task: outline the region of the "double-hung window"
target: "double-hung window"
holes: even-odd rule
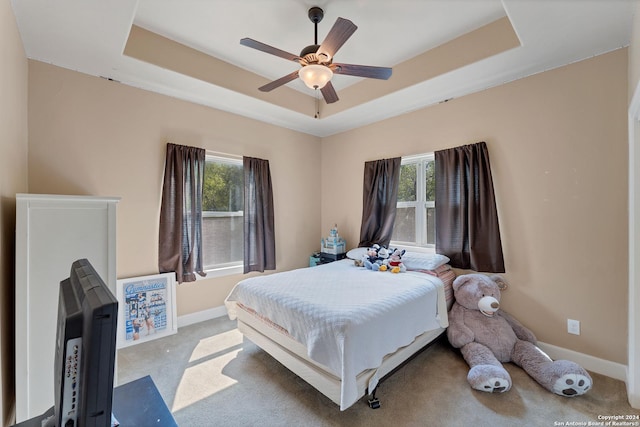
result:
[[[430,248],[435,248],[435,161],[433,153],[402,158],[397,204],[397,211],[391,243],[398,246],[408,246]]]
[[[202,249],[204,270],[223,270],[243,266],[243,213],[244,209],[243,182],[243,165],[241,159],[229,158],[207,155],[205,165],[203,189],[203,208],[202,235],[203,245]]]

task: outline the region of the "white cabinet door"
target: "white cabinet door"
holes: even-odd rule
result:
[[[120,198],[18,194],[16,198],[16,410],[17,423],[41,414],[54,405],[54,372],[55,346],[59,283],[69,276],[72,261],[86,257],[115,295],[116,287],[116,205]]]

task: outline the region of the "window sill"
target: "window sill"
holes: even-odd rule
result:
[[[436,254],[435,247],[409,246],[411,245],[394,244],[392,241],[389,246],[393,248],[403,249],[407,251],[408,252],[414,252],[432,254]]]
[[[212,269],[206,270],[205,269],[206,275],[204,278],[196,274],[196,282],[198,281],[205,280],[213,278],[226,276],[239,274],[243,274],[244,269],[243,265],[232,265],[234,266],[229,266]]]

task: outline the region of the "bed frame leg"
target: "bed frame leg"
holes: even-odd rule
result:
[[[376,409],[380,408],[380,402],[378,398],[377,399],[375,395],[376,393],[377,387],[371,392],[370,397],[368,400],[369,407],[372,409]]]

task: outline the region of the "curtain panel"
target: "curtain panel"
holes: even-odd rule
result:
[[[205,160],[205,150],[201,148],[183,146],[169,143],[167,146],[161,205],[159,235],[159,269],[160,273],[175,272],[178,283],[196,281],[195,272],[204,277],[202,258],[202,201],[203,179]]]
[[[269,164],[268,160],[247,157],[243,157],[244,183],[244,273],[255,271],[275,270],[276,266],[274,211],[272,185]]]
[[[488,150],[485,142],[472,144],[435,152],[436,202],[436,251],[450,258],[450,264],[454,267],[482,272],[504,273],[505,269]]]
[[[365,162],[363,190],[363,211],[359,247],[368,247],[376,244],[388,246],[391,240],[395,219],[401,162],[401,158],[385,159]]]

